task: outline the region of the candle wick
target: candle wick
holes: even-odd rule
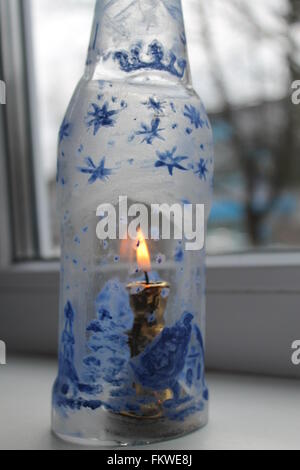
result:
[[[145,274],[145,279],[147,284],[149,284],[150,283],[149,278],[149,276],[147,272],[143,273]]]

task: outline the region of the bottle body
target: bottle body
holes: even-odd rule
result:
[[[187,251],[185,234],[163,238],[153,220],[149,221],[148,244],[151,261],[145,280],[143,270],[136,262],[136,250],[124,235],[124,220],[136,206],[148,209],[159,206],[185,208],[197,203],[205,206],[204,229],[210,208],[213,172],[213,148],[211,127],[202,103],[192,89],[183,83],[159,83],[135,77],[138,60],[135,52],[129,59],[122,50],[116,52],[115,58],[121,69],[129,66],[133,80],[99,80],[86,76],[80,82],[60,130],[57,180],[62,239],[62,259],[60,297],[60,330],[59,371],[53,393],[53,429],[56,434],[68,440],[90,444],[134,444],[158,441],[185,434],[207,424],[208,392],[205,380],[204,347],[205,315],[205,248]],[[106,240],[99,236],[103,204],[115,208],[115,228],[106,227],[109,233]],[[163,75],[182,73],[174,60],[160,60],[166,70],[150,69]],[[157,51],[157,45],[152,43],[137,72],[148,75],[153,50]],[[161,217],[170,223],[172,233],[176,231],[176,219],[166,212]]]

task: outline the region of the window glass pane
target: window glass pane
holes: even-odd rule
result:
[[[298,0],[184,0],[183,2],[194,86],[206,104],[214,128],[216,152],[215,199],[210,220],[208,247],[210,253],[243,251],[255,248],[282,249],[300,246],[300,132],[300,106],[291,103],[291,83],[300,78],[300,8]],[[55,177],[57,132],[73,90],[83,71],[92,20],[94,0],[32,0],[33,40],[40,124],[39,133],[42,147],[43,177],[48,189],[48,199],[51,212],[53,249],[58,247],[58,227],[54,222],[55,204]]]
[[[36,85],[38,125],[36,129],[42,156],[36,155],[40,160],[41,175],[47,188],[47,197],[48,205],[44,210],[45,217],[50,217],[51,237],[51,245],[45,254],[51,257],[59,255],[59,227],[56,215],[56,162],[58,131],[72,95],[79,80],[83,74],[93,18],[94,0],[23,0],[26,2],[30,1],[30,7],[32,31],[35,81]]]

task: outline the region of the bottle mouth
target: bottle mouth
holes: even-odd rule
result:
[[[143,2],[128,0],[113,1],[109,0],[98,0],[96,8],[94,24],[91,39],[87,64],[90,71],[101,66],[102,72],[110,76],[115,75],[117,79],[133,82],[142,82],[146,80],[161,84],[171,82],[176,83],[180,82],[189,83],[189,66],[181,4],[181,0],[143,0]]]
[[[128,285],[126,289],[130,290],[141,287],[141,288],[148,289],[154,288],[163,289],[170,289],[170,284],[166,282],[162,281],[151,282],[151,280],[148,284],[146,281],[136,281],[138,282],[133,282]]]

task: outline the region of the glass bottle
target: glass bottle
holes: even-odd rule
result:
[[[205,380],[204,349],[205,309],[205,247],[187,249],[189,239],[184,222],[191,222],[193,214],[201,215],[201,204],[205,208],[201,229],[205,230],[211,202],[213,174],[213,147],[211,126],[204,107],[191,85],[181,0],[97,0],[96,9],[85,73],[76,90],[59,132],[58,170],[57,179],[62,244],[60,299],[59,373],[53,389],[53,415],[52,424],[54,433],[65,440],[92,445],[124,445],[148,443],[184,435],[206,425],[208,417],[208,391]],[[141,217],[136,224],[136,239],[128,237],[130,217],[135,213]],[[161,234],[164,223],[170,226],[170,235]],[[112,217],[112,226],[102,224],[108,214]],[[107,240],[102,234],[107,229]]]

